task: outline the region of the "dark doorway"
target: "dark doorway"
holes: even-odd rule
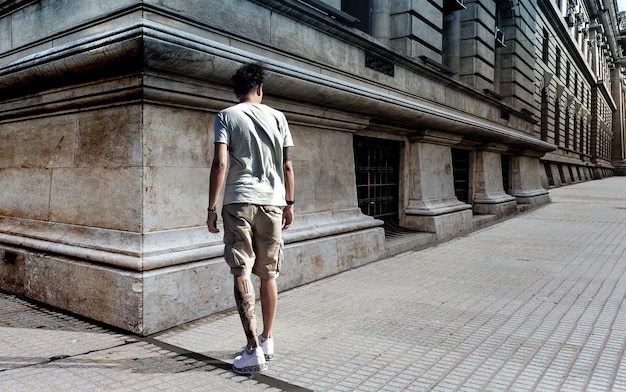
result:
[[[453,173],[455,194],[458,200],[468,204],[469,201],[469,183],[470,161],[470,150],[456,149],[452,148],[452,157]]]
[[[505,193],[509,194],[511,193],[510,186],[510,157],[511,156],[502,154],[501,157],[502,178],[503,180],[503,189]]]

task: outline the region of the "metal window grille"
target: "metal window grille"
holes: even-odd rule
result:
[[[356,174],[358,205],[364,214],[390,222],[397,222],[398,216],[399,176],[400,142],[356,136],[354,140],[354,146],[356,163],[355,168]]]
[[[371,34],[371,0],[342,0],[341,5],[341,10],[346,13],[360,20],[354,24],[354,27],[368,34]]]

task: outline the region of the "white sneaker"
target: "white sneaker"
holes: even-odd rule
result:
[[[260,346],[263,350],[266,361],[270,361],[273,360],[274,354],[274,343],[273,338],[264,338],[261,333],[260,335],[259,333],[258,338]]]
[[[252,350],[245,348],[241,355],[237,356],[234,360],[233,365],[233,369],[236,373],[241,374],[249,374],[262,371],[267,370],[267,367],[263,350],[260,346]]]

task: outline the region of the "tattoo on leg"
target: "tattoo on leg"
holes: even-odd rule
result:
[[[235,300],[244,330],[247,338],[252,340],[256,335],[255,296],[253,287],[251,281],[248,279],[244,279],[241,283],[241,289],[236,283],[234,288]]]

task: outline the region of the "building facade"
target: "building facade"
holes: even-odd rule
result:
[[[295,143],[296,223],[285,235],[285,263],[279,283],[281,291],[439,239],[449,238],[525,208],[549,202],[549,188],[612,175],[624,166],[624,88],[617,8],[613,0],[231,0],[108,0],[3,0],[0,5],[0,289],[11,291],[140,334],[149,334],[232,307],[230,274],[224,263],[221,237],[207,233],[205,222],[214,114],[235,102],[228,80],[240,64],[259,60],[268,67],[264,102],[286,113]]]

